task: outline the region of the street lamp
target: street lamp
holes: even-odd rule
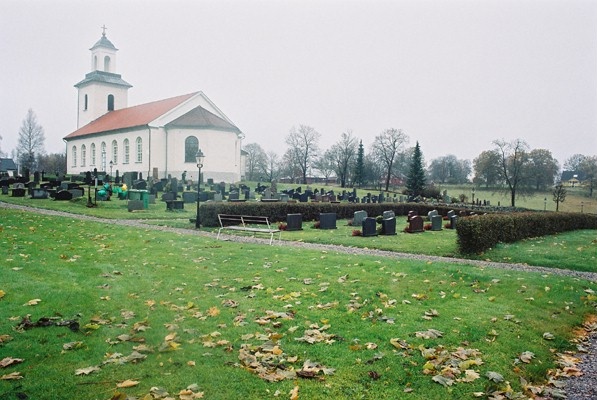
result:
[[[196,163],[199,171],[198,178],[197,204],[197,213],[196,217],[195,224],[196,229],[200,229],[200,190],[201,174],[201,170],[203,166],[203,162],[205,157],[200,148],[198,150],[195,156],[196,160]]]
[[[475,188],[473,185],[472,192],[472,203],[474,206],[475,202]]]
[[[545,196],[544,201],[544,211],[546,211],[547,198]]]
[[[112,160],[111,159],[109,163],[110,169],[110,181],[112,178],[112,174],[113,164],[114,164]]]

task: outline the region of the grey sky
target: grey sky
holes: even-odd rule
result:
[[[292,126],[310,125],[322,134],[321,145],[323,150],[339,140],[341,133],[349,129],[369,148],[375,136],[388,127],[402,129],[410,136],[410,146],[418,140],[426,160],[449,154],[472,160],[482,151],[492,148],[492,140],[523,138],[534,148],[548,148],[561,163],[572,154],[597,155],[597,1],[563,0],[468,1],[460,0],[408,1],[253,1],[249,0],[171,1],[47,1],[3,0],[0,4],[0,100],[0,148],[7,153],[16,146],[18,130],[30,107],[45,130],[47,152],[64,151],[63,137],[76,129],[76,90],[73,86],[90,70],[90,47],[101,37],[101,25],[107,25],[107,36],[119,50],[116,69],[133,87],[129,92],[129,106],[201,90],[246,134],[245,144],[254,142],[281,155],[285,150],[284,138]]]

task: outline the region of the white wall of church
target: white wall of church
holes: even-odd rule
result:
[[[122,109],[128,107],[128,88],[124,87],[117,87],[110,85],[96,83],[79,89],[78,94],[78,114],[77,129],[93,121],[108,112],[108,97],[110,94],[114,96],[114,110]],[[85,95],[87,95],[87,108],[85,108]]]
[[[197,180],[198,171],[194,157],[190,162],[185,162],[185,139],[189,136],[195,136],[199,142],[199,147],[205,155],[205,159],[202,173],[204,180],[211,178],[218,182],[222,181],[231,183],[240,181],[242,168],[240,155],[241,141],[234,132],[200,129],[178,129],[150,128],[144,127],[143,129],[98,136],[70,140],[67,146],[68,174],[81,174],[96,168],[101,172],[110,173],[110,161],[112,161],[112,174],[135,171],[142,173],[144,178],[152,174],[153,168],[158,168],[158,178],[174,177],[181,178],[182,172],[187,171],[187,179]],[[142,143],[141,162],[138,161],[136,144],[139,137]],[[126,138],[129,142],[128,161],[126,156],[125,145]],[[104,142],[106,151],[104,165],[101,151]],[[92,148],[95,143],[95,162],[93,162]],[[113,141],[116,141],[116,153],[114,154]],[[83,144],[85,148],[85,157],[83,153]]]

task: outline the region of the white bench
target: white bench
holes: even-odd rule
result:
[[[225,229],[230,230],[244,231],[249,232],[270,234],[270,246],[273,242],[274,234],[278,232],[278,240],[280,240],[281,232],[278,228],[272,228],[269,217],[261,216],[246,216],[240,215],[218,214],[218,219],[221,227],[218,230],[217,239],[219,239],[221,231]],[[267,227],[262,228],[256,227],[253,225],[266,225]]]

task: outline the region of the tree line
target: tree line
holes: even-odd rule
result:
[[[320,149],[319,142],[321,135],[312,126],[300,125],[291,129],[284,140],[289,149],[281,156],[274,152],[265,152],[258,143],[249,143],[243,147],[246,157],[246,179],[253,181],[270,181],[283,178],[295,183],[306,183],[308,177],[315,173],[326,180],[333,176],[341,187],[359,187],[368,186],[388,191],[390,187],[405,186],[407,194],[416,196],[431,193],[429,189],[437,184],[464,184],[468,183],[504,191],[510,195],[510,203],[514,208],[517,197],[551,189],[560,183],[560,164],[547,149],[531,149],[523,139],[516,139],[509,142],[502,139],[492,141],[492,148],[484,151],[473,160],[459,159],[454,155],[447,155],[431,160],[427,168],[418,141],[414,147],[408,147],[410,138],[403,130],[392,128],[386,129],[376,136],[367,152],[361,140],[356,137],[350,129],[342,133],[339,140],[326,150]],[[576,154],[565,161],[563,169],[580,173],[591,197],[597,178],[597,157]]]

